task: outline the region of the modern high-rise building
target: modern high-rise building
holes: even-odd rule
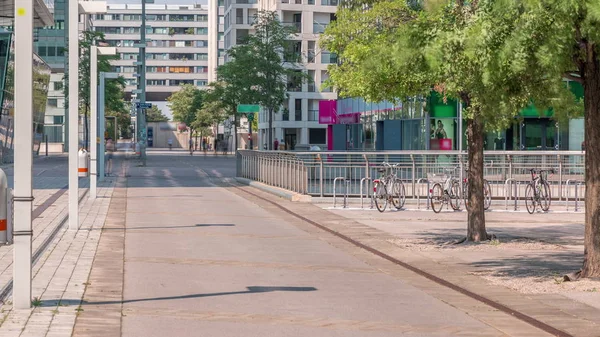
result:
[[[66,113],[64,86],[64,78],[66,66],[66,37],[67,33],[66,26],[67,8],[68,0],[53,0],[52,2],[46,1],[49,10],[52,14],[54,18],[54,23],[50,26],[40,27],[35,30],[34,51],[37,54],[49,65],[52,70],[49,87],[44,129],[44,133],[48,138],[48,142],[54,146],[59,153],[62,149],[60,147],[64,144],[65,130],[64,125]]]
[[[325,146],[327,126],[319,124],[319,100],[333,100],[337,98],[337,94],[321,85],[328,77],[327,68],[329,64],[337,62],[337,56],[319,47],[319,39],[324,30],[330,22],[336,19],[338,0],[225,0],[225,37],[224,41],[226,50],[242,42],[247,35],[253,33],[252,26],[255,16],[259,10],[268,10],[276,12],[283,24],[294,27],[297,33],[289,37],[293,49],[285,55],[295,61],[300,60],[301,67],[299,71],[306,72],[313,81],[306,83],[294,83],[293,79],[289,78],[288,89],[289,97],[282,110],[274,114],[273,127],[273,138],[284,144],[286,149],[294,149],[298,145],[312,145]],[[257,147],[262,148],[266,146],[268,135],[268,117],[266,112],[259,114],[259,134]],[[240,132],[246,131],[241,128]]]
[[[222,25],[221,30],[209,29],[209,10],[207,5],[146,4],[146,37],[147,41],[146,58],[146,101],[151,102],[164,101],[184,84],[191,84],[201,87],[206,86],[211,78],[209,64],[209,39],[214,36],[216,41],[223,40]],[[141,4],[110,4],[106,14],[93,15],[92,26],[95,31],[104,33],[106,42],[111,46],[116,47],[121,60],[112,61],[113,71],[121,74],[128,83],[126,90],[128,96],[136,87],[136,67],[134,63],[138,59],[139,49],[136,45],[140,39],[141,17]],[[220,41],[214,53],[218,57],[219,50],[223,50],[223,42]],[[218,11],[223,12],[222,6]]]

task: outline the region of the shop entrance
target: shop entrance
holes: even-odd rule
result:
[[[557,141],[557,130],[555,122],[549,119],[527,119],[521,124],[522,128],[521,133],[521,150],[552,150],[556,149]]]

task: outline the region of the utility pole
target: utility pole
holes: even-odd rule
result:
[[[140,154],[142,166],[146,166],[147,127],[146,126],[146,110],[144,106],[146,102],[146,3],[153,3],[153,0],[142,0],[141,25],[139,46],[139,58],[137,63],[138,67],[137,75],[138,73],[139,79],[137,87],[137,92],[139,101],[137,109],[137,114],[136,118],[138,143],[140,144]]]

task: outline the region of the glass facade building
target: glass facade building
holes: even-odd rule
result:
[[[14,44],[13,33],[9,30],[4,28],[0,28],[0,139],[0,161],[3,163],[8,163],[13,161],[14,135],[14,117],[16,112],[14,108]],[[33,121],[34,140],[33,153],[38,155],[44,132],[44,123],[51,70],[47,63],[34,53],[32,61],[33,65]]]
[[[460,137],[459,125],[462,121],[462,135],[466,134],[466,122],[459,120],[459,102],[451,99],[445,100],[434,92],[428,97],[417,97],[402,101],[370,103],[360,98],[350,98],[340,99],[335,102],[334,118],[327,116],[322,123],[329,124],[328,149],[333,150],[359,150],[363,151],[384,150],[459,150],[458,142],[462,139],[462,149],[466,149],[466,136]],[[513,123],[505,130],[487,132],[484,142],[486,150],[581,150],[584,137],[582,118],[572,119],[562,125],[555,120],[553,111],[540,111],[532,106],[515,115]],[[577,99],[583,99],[583,89],[580,83],[568,82],[569,87]],[[320,109],[320,118],[327,113]]]

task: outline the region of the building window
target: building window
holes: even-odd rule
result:
[[[123,27],[123,34],[139,34],[140,32],[140,28],[138,27]],[[106,27],[104,28],[109,28],[107,27]]]
[[[148,21],[166,21],[167,18],[166,15],[162,14],[159,14],[155,15],[147,15],[146,17]]]
[[[45,46],[38,46],[38,55],[44,57],[42,56],[47,56],[47,47]]]
[[[172,60],[180,60],[184,61],[189,60],[193,60],[193,56],[194,54],[176,53],[172,53],[170,54],[169,55],[169,59]]]
[[[161,66],[150,66],[152,67],[147,67],[147,72],[154,73],[166,73],[167,71],[167,67]]]
[[[197,54],[197,60],[207,60],[208,58],[208,54],[206,53],[199,53],[201,54]]]
[[[224,33],[223,32],[219,32],[218,35],[218,39],[219,41],[223,41],[224,37]]]
[[[302,99],[295,99],[295,121],[301,121],[302,119]]]
[[[199,35],[207,35],[208,33],[208,28],[206,27],[201,27],[196,29],[196,34]]]
[[[141,15],[137,14],[123,14],[122,19],[124,21],[141,21]]]
[[[64,116],[53,116],[53,124],[56,125],[62,125],[64,122]]]
[[[64,86],[64,83],[61,81],[57,81],[59,82],[53,82],[54,90],[57,91],[63,90]]]
[[[178,86],[188,84],[192,84],[195,82],[192,80],[170,80],[170,86]]]
[[[130,40],[123,40],[122,45],[124,47],[133,47],[135,42],[136,41]]]
[[[196,85],[199,86],[205,86],[207,85],[207,81],[203,80],[198,80],[197,82],[196,80]]]
[[[326,129],[320,128],[318,129],[309,129],[309,144],[326,144]]]
[[[193,73],[193,67],[176,67],[172,66],[170,67],[169,68],[169,72],[172,73]]]
[[[166,84],[166,80],[147,80],[147,85],[150,86],[165,86]]]
[[[201,22],[205,22],[208,21],[208,15],[204,15],[202,14],[197,16],[197,21]]]
[[[208,67],[204,66],[203,66],[196,67],[197,71],[195,72],[200,73],[207,73],[208,71]]]
[[[194,19],[194,15],[179,15],[171,14],[169,17],[169,21],[195,21]]]
[[[47,100],[49,108],[50,107],[54,107],[55,109],[58,105],[58,100],[55,98],[50,98]]]
[[[199,40],[201,41],[196,41],[196,47],[207,47],[208,45],[208,41],[206,40]]]
[[[137,60],[137,58],[138,54],[132,53],[122,53],[121,59],[124,60]]]

